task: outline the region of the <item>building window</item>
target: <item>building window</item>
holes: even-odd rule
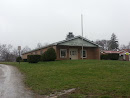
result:
[[[67,50],[65,49],[60,49],[60,58],[66,58],[67,56]]]
[[[86,58],[87,56],[86,50],[83,50],[83,58]],[[81,59],[82,57],[82,49],[81,51]]]

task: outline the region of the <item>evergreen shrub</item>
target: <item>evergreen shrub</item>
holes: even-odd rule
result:
[[[30,63],[38,63],[40,61],[41,57],[40,55],[28,55],[27,57],[27,61]]]
[[[119,58],[119,54],[115,53],[111,53],[113,54],[103,54],[100,56],[101,60],[118,60]]]
[[[41,59],[43,61],[55,61],[56,57],[56,53],[54,49],[52,48],[50,48],[42,54]]]
[[[22,58],[21,57],[17,57],[16,60],[16,62],[18,62],[22,61]]]
[[[21,61],[26,62],[27,62],[27,59],[24,59]]]

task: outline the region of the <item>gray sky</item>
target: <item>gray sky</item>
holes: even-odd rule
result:
[[[3,44],[11,44],[16,47],[20,45],[23,47],[27,45],[28,46],[32,48],[36,47],[37,43],[51,43],[59,41],[65,39],[66,35],[69,32],[73,32],[75,36],[76,35],[81,35],[81,13],[83,14],[84,20],[84,37],[88,38],[89,40],[104,39],[110,39],[111,35],[113,32],[116,34],[120,44],[128,44],[129,41],[130,43],[130,0],[0,0],[0,43]]]

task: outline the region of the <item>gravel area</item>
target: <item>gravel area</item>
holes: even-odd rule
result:
[[[33,93],[25,88],[25,86],[22,80],[23,80],[23,76],[22,75],[18,70],[18,69],[12,66],[1,64],[0,65],[0,98],[33,98]]]

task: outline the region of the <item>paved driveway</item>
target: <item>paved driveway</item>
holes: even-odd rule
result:
[[[6,65],[0,64],[0,98],[32,98],[33,94],[29,91],[26,89],[25,88],[25,87],[21,78],[22,78],[22,75],[21,74],[15,67]]]

